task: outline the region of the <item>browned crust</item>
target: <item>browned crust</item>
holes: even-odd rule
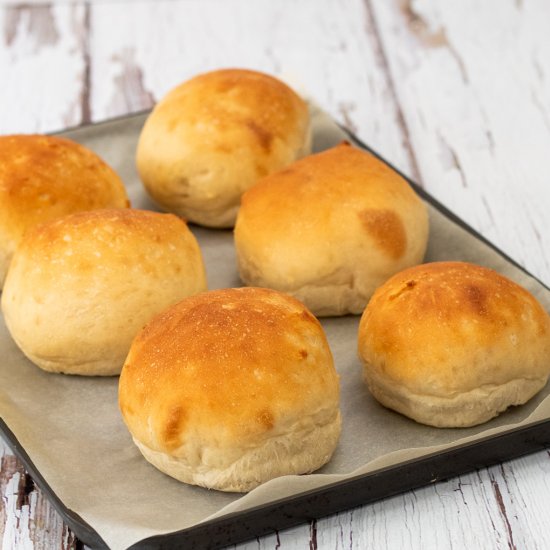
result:
[[[108,207],[124,208],[130,205],[122,182],[116,173],[100,158],[94,153],[80,144],[61,137],[40,135],[10,135],[0,137],[0,233],[5,234],[4,238],[18,241],[26,229],[37,223],[54,219],[73,212]]]
[[[261,177],[285,166],[310,151],[310,131],[309,110],[306,102],[282,81],[261,72],[241,69],[223,69],[199,75],[181,84],[169,92],[157,105],[147,120],[140,136],[136,157],[139,174],[147,190],[162,208],[176,213],[194,222],[213,227],[228,227],[233,225],[242,192],[254,185]]]
[[[476,265],[460,262],[436,262],[410,268],[394,276],[375,292],[362,317],[359,330],[359,352],[365,362],[365,368],[390,383],[400,384],[412,392],[442,396],[450,396],[484,386],[502,384],[520,378],[533,379],[546,377],[550,371],[550,318],[537,300],[521,286],[492,270]]]
[[[242,288],[213,291],[188,298],[153,319],[135,339],[120,378],[119,400],[121,411],[134,437],[151,448],[171,452],[188,442],[219,446],[243,445],[273,435],[276,429],[283,429],[318,410],[338,407],[338,382],[329,348],[320,324],[299,302],[281,293],[266,289]]]
[[[332,239],[335,233],[354,224],[353,215],[357,217],[360,227],[370,238],[377,249],[389,259],[398,260],[405,254],[407,247],[407,234],[401,212],[409,208],[424,209],[419,200],[407,183],[394,171],[370,154],[343,142],[339,146],[297,161],[285,169],[267,176],[243,195],[239,223],[246,228],[246,236],[253,241],[259,240],[259,247],[266,246],[275,238],[295,242],[294,231],[286,233],[284,227],[299,228],[308,242],[312,238],[316,242]]]

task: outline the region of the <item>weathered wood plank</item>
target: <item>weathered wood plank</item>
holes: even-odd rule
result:
[[[546,161],[550,150],[550,35],[547,31],[547,23],[550,19],[550,4],[542,1],[523,2],[494,0],[486,2],[438,2],[434,0],[387,2],[383,0],[366,0],[378,28],[389,69],[413,152],[423,181],[427,189],[496,244],[545,281],[550,283],[550,225],[546,222],[550,201],[547,190],[550,179],[550,164]]]
[[[252,9],[249,0],[217,1],[188,0],[184,2],[167,1],[136,3],[130,11],[126,3],[102,3],[93,7],[91,15],[91,103],[94,120],[149,107],[172,87],[197,73],[225,66],[249,67],[282,76],[312,98],[335,117],[389,157],[404,171],[415,174],[403,135],[399,113],[386,76],[386,68],[372,29],[372,21],[360,0],[330,0],[282,1],[258,0]]]
[[[51,504],[48,498],[36,487],[30,475],[26,473],[22,464],[11,452],[4,442],[0,437],[0,548],[7,550],[16,549],[50,550],[54,548],[62,550],[78,550],[85,548],[63,522],[61,518]]]
[[[23,132],[38,132],[51,131],[77,124],[86,119],[85,107],[86,87],[86,60],[83,50],[86,31],[86,17],[87,7],[83,4],[68,4],[36,5],[21,4],[4,6],[0,10],[0,30],[1,34],[0,63],[2,70],[2,100],[0,104],[0,133]]]
[[[534,456],[525,457],[512,462],[508,462],[492,469],[489,473],[489,477],[501,515],[505,518],[506,528],[509,537],[517,548],[550,548],[550,518],[547,512],[547,502],[550,489],[550,455],[548,451],[544,451],[535,455],[538,460],[534,460]]]

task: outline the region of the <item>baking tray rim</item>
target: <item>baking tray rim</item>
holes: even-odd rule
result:
[[[242,542],[356,507],[372,503],[408,491],[484,468],[547,448],[550,444],[550,418],[484,437],[473,442],[461,443],[450,448],[388,466],[253,507],[243,511],[233,512],[177,531],[147,537],[131,545],[128,550],[145,550],[179,548],[185,543],[185,548],[218,548]],[[94,548],[109,548],[99,534],[79,514],[68,508],[49,485],[5,422],[0,417],[0,431],[17,457],[21,460],[35,482],[46,495],[66,523],[82,542]]]
[[[550,446],[550,418],[510,429],[466,443],[459,443],[442,451],[435,452],[289,496],[241,511],[234,512],[176,531],[144,538],[130,546],[128,550],[141,550],[169,548],[179,548],[184,542],[187,548],[217,548],[241,542],[385,498],[544,449]],[[0,416],[0,432],[40,488],[48,497],[65,522],[82,542],[94,548],[109,548],[98,532],[78,514],[66,506],[44,478],[7,424]],[[546,289],[550,288],[468,224],[360,139],[349,128],[337,123],[352,143],[374,155],[404,178],[421,197],[442,214],[499,254],[503,258],[531,277]],[[150,109],[66,128],[50,133],[56,135],[141,117],[149,113]]]

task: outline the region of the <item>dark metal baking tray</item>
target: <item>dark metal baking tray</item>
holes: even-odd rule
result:
[[[489,436],[471,443],[460,444],[442,452],[438,452],[334,483],[314,490],[304,492],[241,512],[231,513],[220,518],[204,522],[189,528],[158,536],[147,538],[133,545],[131,549],[206,548],[216,548],[240,542],[278,530],[391,496],[406,491],[546,448],[550,445],[550,419],[507,430],[497,435]],[[14,452],[21,460],[38,485],[49,498],[66,523],[83,542],[95,548],[107,548],[106,544],[95,530],[57,496],[9,427],[0,418],[0,430]],[[524,269],[403,174],[401,174],[424,199],[443,215],[465,229],[477,239],[490,247],[508,261],[526,273]],[[349,131],[344,129],[350,141],[371,152],[399,172]]]

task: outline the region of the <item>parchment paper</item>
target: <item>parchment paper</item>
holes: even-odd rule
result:
[[[359,316],[323,320],[341,379],[343,424],[341,440],[333,459],[318,473],[306,476],[286,476],[267,483],[245,496],[212,491],[183,484],[159,472],[144,460],[133,443],[121,419],[117,406],[117,378],[86,378],[45,373],[27,361],[8,335],[2,318],[0,325],[0,414],[51,487],[68,508],[79,514],[114,549],[124,548],[146,537],[187,528],[205,520],[272,501],[400,462],[541,419],[550,418],[549,386],[526,405],[514,408],[485,425],[467,429],[438,429],[424,426],[383,408],[372,399],[361,380],[361,367],[356,354],[356,334]],[[426,260],[465,260],[492,267],[526,287],[550,310],[550,292],[434,209],[430,207],[431,235]],[[104,157],[123,177],[135,207],[156,209],[146,197],[134,169],[134,154],[137,137],[146,116],[140,115],[64,133],[69,137],[87,145]],[[201,245],[206,264],[210,288],[239,286],[231,232],[192,227]],[[314,108],[314,150],[320,150],[349,138],[325,115]]]

